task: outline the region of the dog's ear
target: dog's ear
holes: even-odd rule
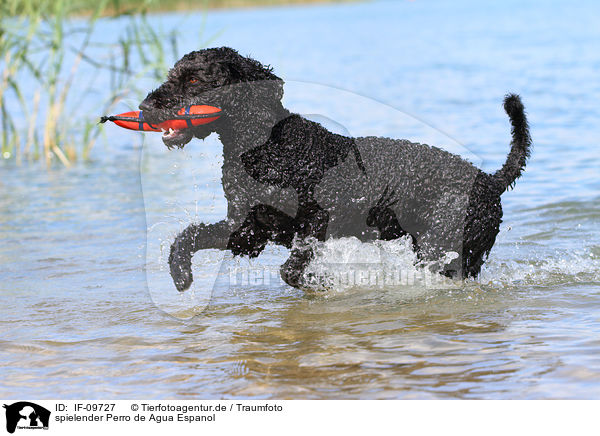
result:
[[[230,73],[233,83],[240,82],[265,81],[276,80],[281,81],[283,80],[274,74],[272,67],[263,64],[256,60],[249,57],[243,57],[234,51],[225,58],[225,62]]]
[[[283,89],[284,81],[273,73],[273,69],[269,66],[264,65],[257,61],[249,57],[243,57],[234,51],[224,60],[224,65],[229,72],[230,84],[243,83],[247,83],[248,88],[253,90],[253,94],[266,102],[280,101],[283,96]]]

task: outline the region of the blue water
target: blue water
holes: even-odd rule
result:
[[[155,15],[149,22],[163,28],[193,29],[180,34],[181,54],[208,45],[228,45],[271,66],[287,82],[285,104],[291,110],[325,117],[352,134],[403,137],[452,149],[491,172],[500,167],[509,149],[509,125],[500,103],[505,92],[519,92],[527,108],[534,144],[532,156],[515,189],[503,195],[504,223],[480,279],[437,291],[407,292],[401,289],[339,289],[321,294],[307,294],[276,283],[266,286],[249,283],[223,295],[194,318],[176,308],[191,303],[158,278],[161,256],[153,232],[167,222],[166,238],[192,219],[215,221],[225,210],[219,180],[220,145],[216,138],[190,143],[184,152],[167,152],[159,138],[107,129],[108,143],[94,147],[90,161],[70,169],[0,162],[0,366],[0,397],[27,398],[594,398],[600,397],[600,188],[599,165],[600,119],[600,5],[592,0],[573,3],[506,1],[495,4],[463,1],[381,2]],[[100,78],[89,99],[101,98],[106,78]],[[107,20],[100,25],[109,36],[119,24]],[[266,256],[286,259],[274,247]],[[158,84],[146,78],[148,89]]]

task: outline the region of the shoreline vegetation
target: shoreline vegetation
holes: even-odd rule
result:
[[[230,9],[241,9],[311,5],[345,3],[355,3],[366,0],[195,0],[100,0],[76,0],[69,1],[68,16],[84,17],[93,16],[99,12],[99,17],[129,15],[143,13],[157,13],[191,11],[200,11]],[[5,16],[27,16],[31,11],[31,6],[35,7],[42,11],[48,11],[52,9],[53,0],[7,0],[7,6],[0,13]]]
[[[197,11],[227,9],[243,9],[272,7],[309,5],[343,3],[355,3],[362,0],[206,0],[202,1],[182,0],[159,0],[151,2],[147,8],[147,12],[151,13],[155,13],[175,11]],[[136,0],[121,0],[121,6],[125,8],[135,7]],[[91,9],[94,2],[90,2]]]
[[[0,161],[31,162],[44,161],[49,168],[57,164],[68,168],[76,162],[88,160],[92,147],[106,134],[98,121],[100,116],[108,113],[125,98],[139,98],[145,93],[137,84],[140,78],[151,78],[158,82],[178,57],[179,28],[155,30],[147,21],[148,14],[185,10],[204,11],[209,9],[242,8],[351,2],[356,0],[102,0],[2,0],[0,4]],[[118,35],[112,35],[111,42],[106,42],[98,32],[98,22],[119,17],[122,21]],[[86,96],[98,92],[94,82],[99,76],[109,83],[101,92],[100,100],[93,102],[94,111],[83,112],[77,107]],[[84,25],[74,25],[72,18],[85,18]],[[198,47],[208,43],[199,35]]]

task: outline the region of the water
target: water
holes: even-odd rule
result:
[[[185,152],[166,152],[158,138],[146,134],[143,150],[137,134],[120,132],[92,153],[93,162],[70,169],[49,170],[3,162],[0,167],[0,288],[3,302],[0,311],[0,397],[16,398],[598,398],[600,394],[600,180],[598,176],[600,32],[597,24],[600,8],[595,2],[504,2],[493,5],[462,1],[454,2],[375,2],[362,4],[213,12],[207,15],[206,36],[217,35],[210,45],[230,45],[271,65],[287,82],[285,103],[291,110],[323,116],[355,135],[376,134],[407,138],[444,146],[469,157],[487,172],[499,168],[508,150],[508,123],[500,105],[504,92],[520,92],[528,111],[535,146],[525,174],[514,190],[503,195],[504,223],[480,278],[436,289],[368,286],[333,289],[324,293],[305,293],[274,282],[266,286],[249,281],[228,292],[217,292],[202,314],[186,321],[189,302],[155,278],[158,243],[146,249],[147,236],[164,224],[166,238],[191,219],[217,220],[225,210],[219,180],[219,143],[215,138],[189,144]],[[202,14],[154,16],[151,21],[164,27],[200,22]],[[365,97],[388,110],[362,111],[344,103]],[[285,250],[271,247],[259,267],[285,258]],[[344,239],[330,242],[343,250],[373,250]],[[182,52],[197,48],[191,39],[182,41]],[[248,261],[227,260],[244,268]]]

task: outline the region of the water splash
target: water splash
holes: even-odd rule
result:
[[[556,249],[549,252],[542,250],[537,251],[529,250],[525,255],[515,256],[508,256],[503,259],[496,257],[491,258],[484,266],[481,273],[475,281],[480,285],[501,288],[523,286],[545,286],[564,285],[582,283],[592,283],[600,281],[600,257],[597,245],[575,251],[563,249]]]
[[[441,289],[451,289],[459,286],[461,281],[451,280],[438,273],[443,265],[457,257],[458,253],[450,252],[440,261],[423,263],[412,249],[412,242],[409,236],[390,241],[362,242],[355,237],[333,238],[321,243],[313,242],[316,253],[314,260],[308,265],[305,275],[309,290],[325,290],[339,292],[351,290],[378,289],[398,291],[410,296],[425,295]]]

